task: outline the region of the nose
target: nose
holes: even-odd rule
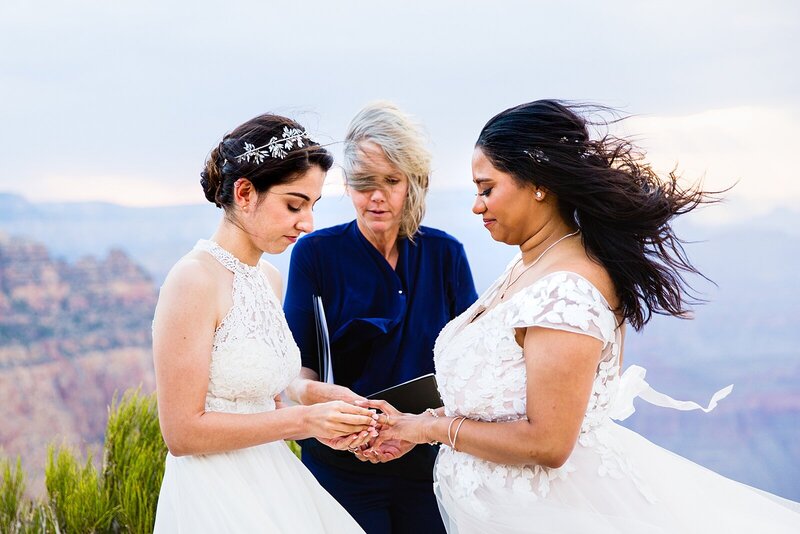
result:
[[[313,230],[313,214],[310,210],[302,215],[295,227],[298,231],[304,233],[311,233]]]
[[[476,195],[475,200],[472,207],[472,212],[477,215],[480,215],[485,212],[487,208],[483,199],[480,195]]]
[[[374,202],[384,202],[385,200],[385,194],[383,190],[379,188],[377,188],[369,192],[370,198],[370,200]]]

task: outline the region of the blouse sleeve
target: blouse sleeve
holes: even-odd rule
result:
[[[514,328],[539,327],[547,328],[591,336],[605,343],[613,342],[616,325],[615,315],[609,308],[599,291],[587,280],[578,274],[564,271],[550,274],[514,295],[507,311],[506,324]]]
[[[318,372],[318,365],[316,349],[316,330],[313,307],[313,295],[319,294],[320,290],[314,267],[314,251],[311,243],[305,239],[299,240],[292,250],[288,279],[284,303],[284,310],[287,322],[295,341],[299,347],[303,366]]]

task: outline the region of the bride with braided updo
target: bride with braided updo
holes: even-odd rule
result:
[[[278,396],[300,371],[300,354],[281,310],[281,277],[274,267],[261,259],[262,253],[282,253],[300,234],[312,231],[312,206],[319,199],[324,178],[333,158],[294,121],[275,115],[260,115],[235,129],[211,152],[201,179],[206,198],[225,212],[212,238],[201,241],[173,267],[162,287],[153,324],[153,343],[160,425],[169,451],[157,512],[155,531],[164,533],[233,532],[351,533],[363,530],[319,484],[284,443],[285,439],[317,438],[334,447],[358,446],[376,435],[374,412],[339,400],[305,406],[282,407]]]

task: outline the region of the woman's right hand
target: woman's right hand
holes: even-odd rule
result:
[[[351,404],[357,401],[367,400],[346,387],[334,384],[326,383],[314,380],[310,380],[303,389],[303,393],[301,400],[303,404],[314,404],[337,400],[343,401]]]
[[[355,434],[359,435],[365,431],[377,435],[376,425],[379,417],[375,412],[364,407],[357,406],[341,400],[336,400],[305,406],[304,425],[309,435],[316,438],[331,439]]]

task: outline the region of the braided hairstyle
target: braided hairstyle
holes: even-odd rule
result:
[[[227,211],[233,206],[234,183],[240,178],[246,177],[259,194],[274,186],[291,182],[315,165],[327,172],[333,164],[333,158],[327,150],[314,141],[304,138],[302,147],[295,147],[286,152],[285,157],[247,158],[236,158],[246,152],[245,143],[259,148],[274,139],[281,139],[285,128],[305,131],[301,125],[288,118],[271,114],[262,114],[244,123],[225,135],[221,142],[211,152],[201,173],[200,182],[207,200]]]

